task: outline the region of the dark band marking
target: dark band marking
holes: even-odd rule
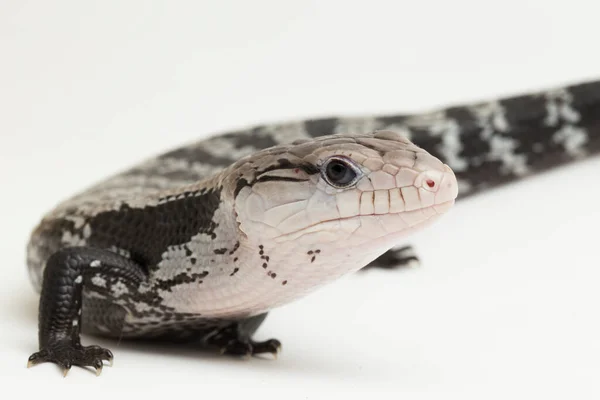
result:
[[[304,126],[307,133],[312,137],[317,137],[334,134],[335,133],[335,129],[339,122],[338,118],[325,118],[323,119],[318,119],[308,120],[304,122]]]
[[[290,177],[285,177],[269,175],[267,176],[263,176],[257,179],[253,184],[260,182],[278,181],[293,182],[305,182],[309,180],[307,179],[296,178]]]
[[[234,132],[222,135],[221,137],[232,142],[236,148],[241,148],[249,146],[258,150],[269,148],[279,144],[268,131],[269,128],[273,129],[272,127],[266,126],[258,126],[246,131],[242,131]]]
[[[393,125],[404,125],[408,117],[405,115],[394,115],[392,116],[386,116],[378,118],[378,120],[384,128]]]
[[[588,136],[587,150],[591,153],[600,152],[600,81],[585,84],[575,85],[569,88],[573,96],[572,104],[575,109],[579,110],[581,118],[578,124],[587,130],[589,137]]]
[[[547,114],[547,100],[544,96],[538,95],[540,96],[519,96],[498,101],[503,107],[505,111],[505,117],[510,126],[518,126],[529,127],[529,129],[535,128],[536,131],[541,127],[541,123],[545,118]]]
[[[237,198],[238,195],[241,190],[246,187],[250,186],[249,182],[244,178],[238,178],[234,192],[234,198]]]
[[[259,176],[262,174],[273,171],[279,170],[300,169],[309,175],[316,174],[321,171],[314,165],[307,163],[295,164],[284,158],[279,158],[277,163],[256,171],[258,178],[254,178],[251,182],[242,177],[238,178],[234,192],[234,198],[237,198],[241,190],[246,187],[251,187],[258,182],[275,181],[289,181],[296,182],[305,181],[305,179],[301,179],[290,177],[279,177],[270,175],[268,176]]]
[[[261,170],[257,171],[258,174],[264,174],[264,173],[276,170],[284,170],[295,169],[297,168],[302,170],[309,175],[315,174],[320,172],[319,168],[309,163],[293,163],[289,160],[284,158],[277,159],[277,164],[269,166]]]
[[[88,241],[89,245],[101,248],[109,248],[113,246],[130,251],[133,260],[144,266],[154,269],[162,259],[163,252],[170,247],[185,244],[194,236],[200,233],[204,233],[214,237],[217,225],[212,219],[220,204],[221,187],[213,190],[203,190],[197,193],[191,193],[187,197],[168,201],[159,205],[142,208],[132,208],[124,204],[117,210],[100,213],[88,221],[92,233]]]

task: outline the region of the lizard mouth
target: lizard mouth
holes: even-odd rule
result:
[[[400,218],[397,222],[403,222],[404,226],[400,229],[387,229],[382,225],[380,226],[381,232],[373,232],[374,238],[388,236],[388,235],[399,236],[405,233],[411,232],[420,227],[425,225],[433,219],[442,215],[452,207],[456,200],[451,200],[430,206],[409,211],[404,211],[396,213],[370,214],[365,214],[321,221],[294,231],[280,235],[274,238],[276,242],[283,242],[291,240],[296,240],[305,235],[326,231],[329,227],[331,232],[336,231],[336,225],[339,230],[341,224],[349,224],[354,221],[359,221],[358,225],[354,228],[349,230],[343,229],[348,232],[348,237],[350,237],[363,225],[359,222],[364,218],[375,219],[379,219],[389,217]],[[408,216],[414,217],[414,222],[407,221],[401,217]]]

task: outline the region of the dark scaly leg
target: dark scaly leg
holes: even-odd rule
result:
[[[403,246],[405,247],[395,248],[389,250],[367,265],[363,269],[375,268],[390,269],[397,269],[413,263],[419,264],[419,260],[411,246]]]
[[[112,362],[113,356],[110,350],[95,346],[82,346],[80,342],[82,295],[83,285],[88,274],[96,274],[121,280],[129,287],[137,287],[146,277],[139,265],[128,259],[109,251],[82,247],[75,247],[59,250],[48,259],[44,273],[39,309],[39,351],[29,357],[28,367],[43,362],[53,362],[62,367],[65,376],[72,365],[93,366],[98,374],[102,371],[103,359]]]
[[[204,339],[204,343],[209,347],[216,347],[220,349],[221,353],[233,355],[246,356],[268,353],[273,354],[276,358],[281,349],[281,343],[275,339],[271,339],[261,342],[252,340],[252,336],[266,317],[268,313],[264,313],[229,325],[216,331]]]

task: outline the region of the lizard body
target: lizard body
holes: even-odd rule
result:
[[[394,264],[414,258],[391,250],[407,234],[436,219],[450,208],[460,191],[460,198],[600,151],[600,83],[593,82],[533,94],[416,115],[357,118],[329,118],[263,126],[215,136],[160,155],[92,187],[55,207],[33,232],[27,254],[30,277],[40,293],[40,351],[29,358],[31,363],[53,361],[68,370],[72,364],[102,368],[102,360],[112,359],[112,353],[96,346],[82,347],[79,341],[79,330],[112,337],[144,337],[195,340],[233,354],[253,354],[279,351],[279,341],[254,342],[251,337],[270,309],[289,302],[341,276],[371,264]]]

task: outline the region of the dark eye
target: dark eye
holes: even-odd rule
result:
[[[348,160],[342,158],[332,157],[323,165],[323,175],[325,180],[332,186],[340,188],[347,187],[353,185],[358,179],[360,171]]]

